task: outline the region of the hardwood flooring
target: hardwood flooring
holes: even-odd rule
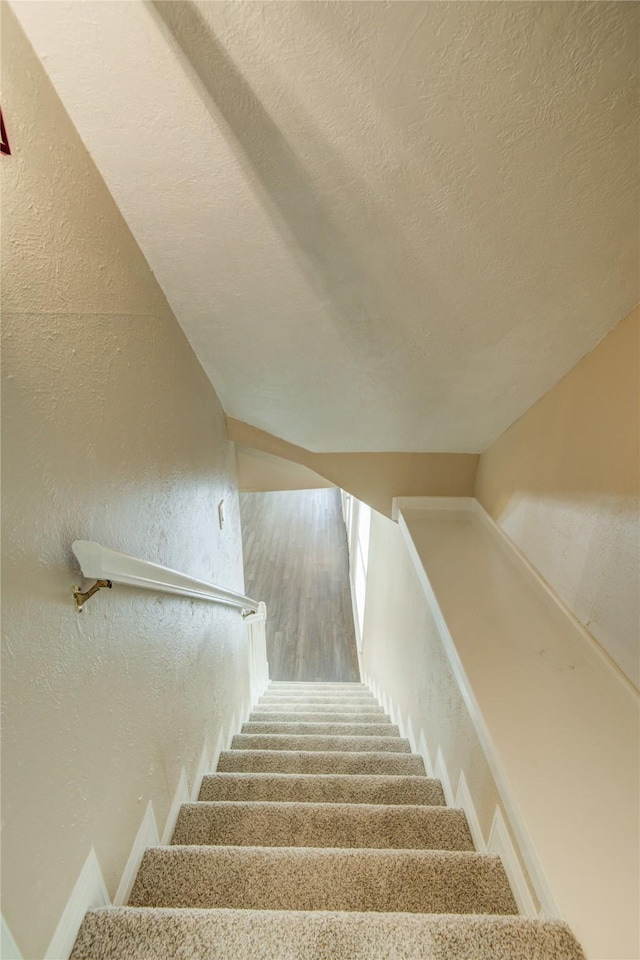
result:
[[[240,502],[246,590],[248,595],[267,604],[267,646],[271,679],[291,681],[359,681],[359,676],[348,569],[348,553],[345,527],[342,519],[339,489],[329,489],[240,494]]]

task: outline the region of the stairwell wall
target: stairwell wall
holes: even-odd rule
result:
[[[638,495],[640,486],[640,307],[636,308],[589,354],[481,455],[474,495],[636,687],[640,688],[640,516]]]
[[[428,773],[443,780],[448,803],[462,806],[461,794],[469,793],[473,805],[471,826],[477,848],[484,851],[488,846],[497,811],[503,811],[498,790],[436,625],[398,524],[372,510],[361,665],[363,677],[413,742],[412,746],[423,756]],[[529,879],[519,852],[514,844],[515,866],[535,916],[542,905]]]
[[[70,592],[81,576],[70,549],[73,539],[90,539],[242,592],[243,570],[234,454],[221,406],[142,255],[12,13],[5,5],[2,14],[2,104],[13,155],[2,158],[3,409],[2,674],[3,721],[2,794],[2,911],[24,957],[42,958],[92,847],[112,900],[118,889],[134,839],[151,810],[162,836],[176,790],[190,791],[224,731],[235,729],[250,695],[246,630],[237,611],[198,601],[116,586],[93,597],[78,615]],[[225,499],[226,524],[218,527],[217,503]]]

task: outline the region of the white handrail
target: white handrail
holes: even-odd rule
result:
[[[113,582],[220,603],[238,608],[244,613],[255,614],[259,609],[259,602],[241,594],[195,578],[166,567],[119,552],[90,541],[76,540],[72,545],[73,552],[79,562],[83,575],[88,578]]]

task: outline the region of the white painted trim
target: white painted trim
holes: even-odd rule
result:
[[[233,738],[241,728],[244,721],[244,717],[249,715],[250,709],[247,713],[245,706],[241,706],[238,710],[234,712],[226,739],[225,744],[226,742],[225,750],[230,750]]]
[[[348,579],[349,583],[352,613],[356,643],[356,648],[359,658],[363,653],[363,632],[360,628],[359,617],[357,608],[355,590],[356,556],[357,544],[354,544],[355,516],[358,508],[354,511],[353,507],[354,503],[358,503],[357,498],[350,495],[351,499],[351,506],[348,525],[345,517],[345,524],[348,553],[349,575]]]
[[[245,623],[250,624],[256,622],[266,622],[267,616],[267,609],[264,601],[260,601],[255,612],[248,614],[245,618]]]
[[[108,579],[112,582],[215,602],[254,612],[259,609],[259,602],[241,594],[198,579],[169,568],[121,553],[93,542],[78,540],[73,542],[72,549],[79,562],[83,576],[89,579]]]
[[[256,702],[269,685],[269,671],[267,658],[266,635],[267,607],[262,600],[258,605],[257,613],[245,617],[248,648],[248,658],[250,697],[249,710],[254,702]]]
[[[182,804],[190,801],[190,795],[185,768],[183,767],[181,771],[178,783],[167,817],[161,840],[161,845],[166,845],[170,843]]]
[[[1,960],[24,960],[21,953],[4,917],[0,915],[0,956]]]
[[[221,753],[224,750],[225,738],[224,730],[221,726],[218,736],[209,764],[209,771],[214,772],[217,768],[218,761]]]
[[[109,906],[110,900],[95,851],[92,848],[79,875],[43,960],[67,960],[70,954],[86,912],[91,909]]]
[[[389,696],[389,708],[388,713],[392,724],[395,724],[398,728],[400,736],[404,738],[404,730],[402,722],[402,718],[397,716],[396,706],[392,698]]]
[[[416,741],[411,720],[408,716],[405,728],[406,732],[405,735],[409,742],[412,753],[417,753]]]
[[[464,771],[461,770],[455,800],[455,806],[464,810],[477,853],[482,853],[486,852],[486,844],[471,794],[469,790]]]
[[[209,750],[207,740],[205,738],[199,763],[196,771],[190,796],[191,801],[196,802],[198,798],[203,778],[209,769]]]
[[[486,852],[500,856],[502,862],[520,913],[524,917],[535,919],[539,916],[537,911],[513,844],[500,809],[496,807]]]
[[[446,764],[442,750],[438,745],[434,767],[434,776],[441,781],[447,805],[454,806],[454,796]]]
[[[349,582],[352,613],[356,643],[356,650],[360,658],[363,654],[363,633],[360,629],[359,619],[356,602],[354,581],[350,569]]]
[[[401,735],[404,739],[404,726],[402,717],[399,709],[391,697],[389,699],[389,708],[388,712],[392,723],[398,726]]]
[[[475,498],[469,498],[471,511],[499,545],[512,562],[516,563],[536,592],[537,596],[548,606],[552,606],[571,622],[573,626],[596,653],[599,658],[632,695],[639,702],[640,692],[605,650],[594,636],[589,632],[526,556]]]
[[[501,760],[476,699],[453,640],[426,573],[402,513],[400,497],[398,501],[398,523],[407,549],[438,630],[453,673],[483,749],[500,797],[537,895],[548,916],[560,917],[561,913],[556,904],[544,871],[504,770]],[[403,498],[415,501],[422,499],[430,502],[421,506],[425,511],[438,509],[442,502],[445,509],[453,509],[449,502],[454,500],[461,511],[475,511],[472,498]]]
[[[150,800],[135,838],[116,893],[113,902],[115,906],[123,906],[127,904],[144,852],[149,846],[157,846],[159,842],[157,826],[152,803]]]
[[[418,740],[418,749],[417,751],[424,761],[426,773],[429,778],[434,778],[435,776],[434,770],[427,741],[423,729],[421,728]]]

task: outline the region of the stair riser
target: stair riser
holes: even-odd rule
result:
[[[202,783],[199,801],[255,801],[335,803],[426,805],[445,805],[445,798],[440,782],[423,776],[376,776],[338,775],[221,773],[205,776]]]
[[[297,690],[322,691],[327,690],[340,692],[345,690],[360,691],[369,691],[369,689],[365,684],[358,682],[340,682],[318,681],[314,682],[310,681],[271,681],[266,692],[278,692],[282,690]]]
[[[328,687],[324,688],[296,688],[268,689],[263,692],[262,696],[309,696],[314,697],[318,696],[341,697],[366,697],[373,698],[374,694],[366,688],[337,688]]]
[[[424,763],[419,756],[407,754],[373,753],[306,752],[272,751],[244,751],[232,750],[221,753],[217,768],[221,772],[243,772],[333,774],[425,775]]]
[[[263,691],[262,696],[267,697],[311,697],[348,698],[365,698],[374,699],[375,695],[369,690],[365,688],[347,689],[333,689],[329,688],[317,689],[304,689],[279,689],[275,690],[269,689]]]
[[[346,697],[294,696],[279,697],[271,696],[264,696],[259,698],[257,705],[262,706],[289,704],[299,705],[304,704],[313,706],[314,704],[329,705],[361,706],[369,704],[376,707],[380,706],[379,702],[371,696]]]
[[[271,712],[285,712],[289,713],[313,711],[319,713],[364,713],[385,715],[385,710],[374,702],[353,702],[349,703],[345,702],[327,703],[292,702],[294,703],[272,703],[266,704],[258,703],[255,708],[261,712],[267,710]]]
[[[249,722],[306,722],[353,723],[369,723],[391,724],[390,718],[386,714],[358,713],[299,711],[294,712],[270,711],[260,709],[252,711],[249,718]]]
[[[398,807],[349,804],[270,803],[199,803],[182,804],[172,840],[172,844],[278,847],[395,848],[473,851],[473,841],[463,812],[457,809],[417,806]]]
[[[401,911],[415,913],[489,913],[516,914],[517,909],[499,858],[474,854],[413,851],[291,849],[222,847],[178,847],[153,847],[146,851],[131,894],[130,905],[214,908],[294,910]]]
[[[292,722],[276,723],[261,723],[249,722],[242,725],[242,734],[258,734],[334,736],[352,736],[401,737],[397,725],[370,724],[322,723],[298,723]]]
[[[231,750],[261,750],[361,752],[376,752],[411,753],[409,740],[390,737],[360,736],[352,737],[335,736],[329,737],[320,736],[251,735],[240,734],[232,737]]]
[[[195,960],[278,960],[387,960],[401,957],[405,960],[500,960],[585,960],[584,955],[566,925],[553,921],[536,921],[518,917],[457,916],[427,916],[411,914],[245,911],[148,910],[131,908],[109,908],[90,912],[83,923],[70,960],[156,960],[178,956]],[[177,944],[188,945],[187,951],[178,952]]]

